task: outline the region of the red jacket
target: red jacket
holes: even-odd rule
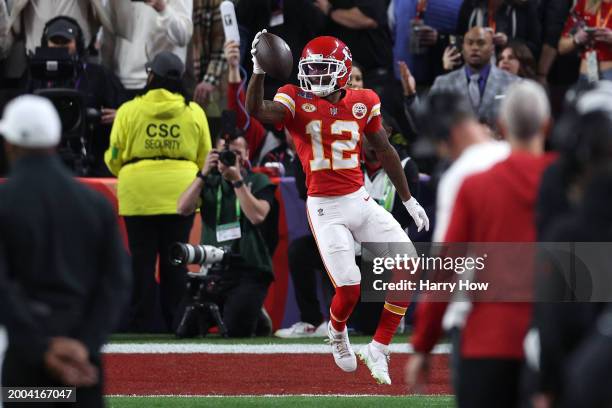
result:
[[[240,88],[241,83],[229,83],[227,90],[228,109],[232,111],[236,112],[236,125],[241,129],[243,129],[247,121],[246,109],[242,110],[245,106],[245,96],[244,89]],[[266,130],[258,120],[252,116],[250,116],[250,124],[245,133],[245,138],[247,141],[249,148],[249,160],[253,160],[259,152],[267,134]],[[242,108],[239,104],[239,100],[242,105]]]
[[[514,152],[506,159],[485,172],[474,175],[465,180],[456,198],[450,224],[445,238],[446,242],[534,242],[536,238],[535,223],[535,203],[542,173],[554,159],[553,155],[536,156],[521,152]],[[467,358],[523,358],[523,342],[531,317],[532,305],[527,303],[474,303],[462,332],[461,347],[461,356]],[[448,303],[420,302],[417,306],[415,317],[415,329],[412,340],[415,350],[421,352],[430,352],[441,334],[441,322]]]

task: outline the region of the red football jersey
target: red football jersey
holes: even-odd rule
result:
[[[362,140],[362,135],[375,133],[381,128],[380,101],[376,93],[369,89],[359,90],[346,89],[346,94],[336,105],[309,92],[305,92],[295,85],[285,85],[279,89],[274,99],[286,108],[286,113],[282,124],[288,129],[292,136],[306,176],[306,182],[309,196],[336,196],[349,194],[359,189],[364,183],[360,163]]]

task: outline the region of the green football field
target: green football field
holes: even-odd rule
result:
[[[375,408],[379,407],[390,408],[440,408],[455,407],[451,396],[417,396],[395,397],[325,397],[313,396],[295,397],[290,397],[108,397],[107,402],[109,408],[185,408],[189,407],[234,408],[245,408],[264,407],[281,408],[288,407],[295,408],[318,407],[343,408]]]

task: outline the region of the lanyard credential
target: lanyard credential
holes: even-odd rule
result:
[[[222,194],[222,187],[220,183],[217,190],[216,203],[216,225],[219,225],[220,219],[221,210]],[[236,196],[235,201],[236,217],[236,221],[239,221],[241,212],[238,198]]]

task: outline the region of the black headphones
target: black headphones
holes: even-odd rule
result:
[[[51,25],[56,22],[63,20],[68,22],[76,27],[77,31],[75,39],[76,43],[77,53],[80,58],[84,57],[86,49],[85,46],[85,41],[83,32],[78,22],[74,19],[68,16],[58,16],[53,18],[46,23],[44,27],[42,36],[41,41],[41,46],[44,48],[48,47],[48,30]]]

